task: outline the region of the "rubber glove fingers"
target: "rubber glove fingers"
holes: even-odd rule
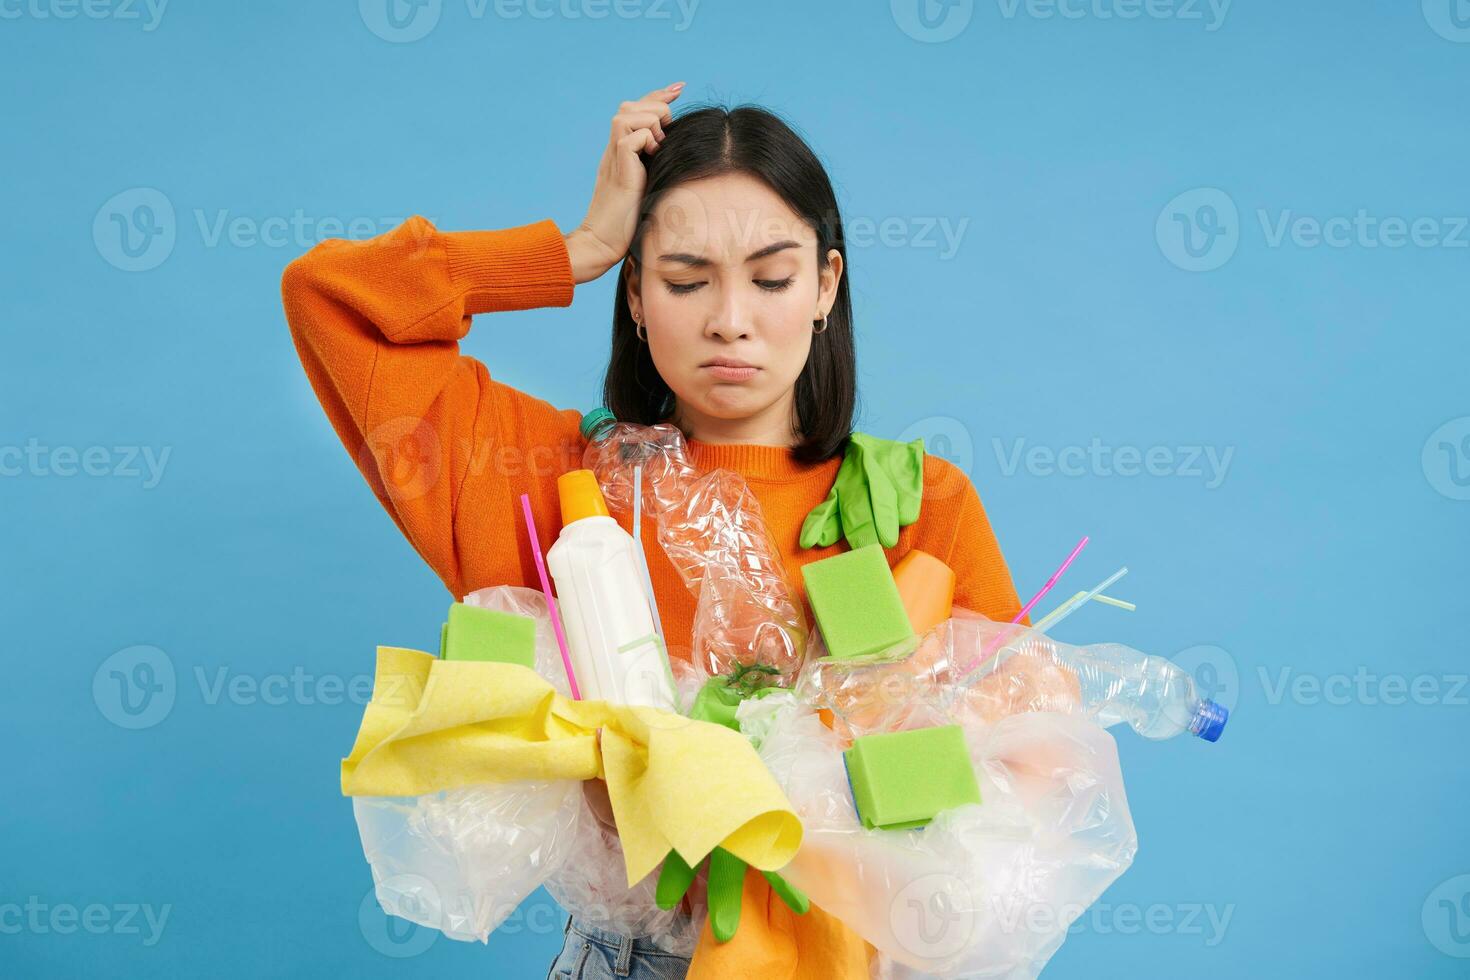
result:
[[[802,891],[789,883],[780,875],[774,872],[762,872],[763,876],[771,887],[773,892],[796,914],[804,914],[810,909],[810,900]]]
[[[664,860],[656,887],[655,900],[659,908],[670,911],[678,905],[693,882],[696,875],[696,869],[692,867],[672,848]]]
[[[878,439],[865,433],[852,432],[832,489],[823,502],[809,512],[803,523],[799,537],[800,547],[827,547],[845,538],[850,548],[856,549],[875,542],[886,548],[896,546],[901,528],[917,521],[922,503],[924,454],[922,437],[906,443],[890,440]]]
[[[924,449],[922,437],[907,443],[894,443],[891,452],[885,457],[885,464],[898,495],[899,523],[903,526],[915,523],[919,517],[923,494],[924,461]]]
[[[711,853],[709,859],[708,890],[708,916],[712,932],[718,941],[726,942],[735,935],[739,925],[746,863],[722,847],[716,847]]]
[[[899,533],[898,491],[883,460],[883,452],[865,448],[862,452],[862,461],[874,529],[881,544],[886,548],[896,545]]]
[[[885,471],[869,448],[870,440],[856,438],[857,433],[849,444],[843,467],[839,472],[836,485],[843,533],[851,548],[856,549],[878,541],[888,548],[896,543],[898,534],[896,494]]]
[[[841,537],[842,529],[838,508],[838,496],[835,483],[834,486],[822,503],[813,508],[804,519],[799,538],[799,546],[803,548],[825,547],[835,543]]]

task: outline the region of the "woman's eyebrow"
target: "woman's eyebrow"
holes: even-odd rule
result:
[[[669,253],[658,256],[660,261],[680,263],[690,267],[706,267],[713,264],[708,258],[687,253]],[[786,249],[801,247],[799,243],[793,240],[786,240],[762,247],[746,257],[745,262],[749,263]]]

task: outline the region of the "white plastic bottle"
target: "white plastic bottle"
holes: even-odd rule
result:
[[[583,698],[679,711],[669,660],[653,622],[636,555],[637,542],[610,516],[595,474],[587,468],[560,475],[557,485],[564,528],[545,558],[554,582],[573,668]]]

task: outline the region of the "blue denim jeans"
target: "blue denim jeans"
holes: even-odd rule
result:
[[[645,938],[624,936],[601,929],[571,916],[567,922],[563,948],[553,963],[548,974],[548,980],[611,980],[615,978],[630,978],[634,980],[684,980],[690,964],[690,958],[661,950]]]

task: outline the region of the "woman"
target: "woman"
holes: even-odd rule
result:
[[[614,118],[585,219],[565,235],[549,220],[503,230],[446,233],[419,216],[372,240],[323,242],[286,267],[282,288],[287,318],[306,372],[333,425],[390,515],[455,598],[490,585],[536,586],[538,579],[515,502],[526,492],[545,539],[560,525],[555,477],[581,465],[580,412],[558,408],[491,377],[485,365],[457,350],[475,314],[570,304],[575,287],[620,266],[603,400],[621,421],[674,423],[684,432],[693,461],[703,469],[722,467],[742,473],[758,500],[799,596],[801,565],[844,551],[843,541],[801,547],[803,519],[829,495],[849,441],[856,398],[856,366],[842,224],[828,177],[813,152],[783,121],[758,107],[707,108],[671,116],[682,82],[622,105]],[[916,547],[946,560],[957,573],[955,604],[1003,621],[1015,616],[1020,603],[978,497],[965,474],[940,458],[926,456],[921,513],[884,549],[891,564]],[[575,920],[553,971],[580,976],[682,976],[688,960]],[[651,522],[645,522],[643,542],[671,656],[687,659],[695,601],[660,548]],[[547,342],[548,357],[564,344],[586,342],[563,336]]]

